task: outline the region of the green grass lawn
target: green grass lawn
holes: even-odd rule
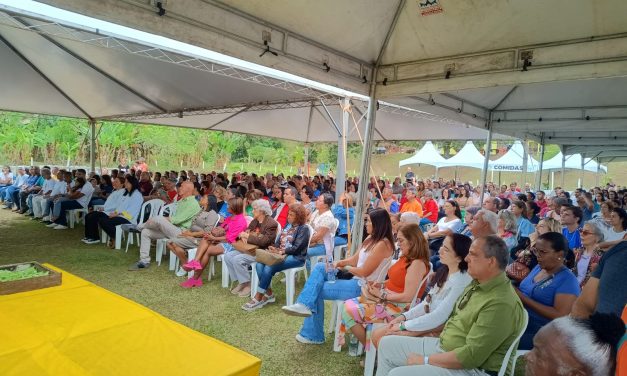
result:
[[[217,277],[200,288],[186,290],[177,285],[184,280],[169,272],[167,258],[159,268],[154,263],[148,271],[130,272],[126,268],[138,258],[138,248],[130,245],[129,252],[110,250],[102,245],[86,245],[81,242],[83,226],[62,231],[49,229],[39,223],[5,210],[0,210],[0,237],[3,245],[0,249],[0,265],[28,261],[48,262],[78,276],[116,293],[133,300],[175,321],[255,355],[262,360],[261,375],[360,375],[364,371],[359,365],[359,358],[349,357],[346,351],[336,353],[332,351],[333,338],[328,336],[325,345],[302,345],[294,340],[303,319],[287,316],[281,312],[280,307],[285,304],[285,288],[278,278],[274,280],[277,302],[257,311],[247,313],[240,308],[247,300],[232,295],[228,290],[221,287],[219,263],[217,270]],[[303,282],[302,278],[297,284],[297,291],[301,291]]]

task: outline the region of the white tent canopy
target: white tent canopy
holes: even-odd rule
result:
[[[374,68],[379,62],[376,97],[483,128],[488,128],[518,138],[563,146],[567,154],[580,153],[605,161],[627,159],[627,22],[627,2],[620,0],[546,0],[506,1],[496,5],[487,2],[433,0],[426,2],[399,0],[382,1],[365,0],[357,6],[349,1],[322,0],[314,2],[296,0],[273,5],[264,0],[228,0],[216,1],[194,0],[166,2],[163,18],[143,0],[83,2],[72,0],[41,0],[46,3],[190,43],[367,95]],[[259,56],[263,47],[264,36],[278,56]]]
[[[477,149],[474,145],[472,141],[467,141],[465,145],[452,157],[446,160],[442,163],[441,167],[469,167],[482,169],[484,164],[484,157]]]
[[[502,156],[496,160],[489,162],[489,170],[500,171],[519,172],[523,171],[524,151],[523,144],[519,141],[515,141],[508,151]],[[539,166],[539,162],[535,160],[531,155],[527,155],[527,172],[536,172]]]
[[[424,146],[411,157],[410,158],[399,161],[399,167],[412,164],[424,164],[431,165],[437,168],[442,167],[443,163],[445,163],[446,159],[442,157],[431,141],[427,141]]]
[[[129,39],[84,27],[66,24],[42,15],[22,14],[12,8],[0,5],[0,43],[0,74],[4,83],[0,86],[0,110],[5,110],[104,120],[111,120],[236,132],[307,142],[338,142],[342,128],[342,112],[339,96],[268,74],[248,71],[235,66],[217,63],[202,56],[182,52],[173,48]],[[453,138],[484,139],[486,132],[451,119],[380,102],[377,125],[374,137],[379,140],[449,139]],[[367,103],[355,97],[348,108],[347,141],[358,141],[363,138]]]
[[[558,154],[548,160],[544,162],[543,168],[547,170],[560,169],[562,168],[562,160],[564,157],[564,168],[569,169],[573,169],[582,170],[582,157],[580,154],[576,154],[564,156],[560,151]],[[600,165],[595,161],[590,158],[584,158],[584,170],[591,172],[607,172],[607,167],[603,165]]]

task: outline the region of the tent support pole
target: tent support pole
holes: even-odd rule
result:
[[[582,188],[583,190],[584,184],[585,166],[585,154],[581,154],[581,180],[579,188]]]
[[[90,168],[91,172],[96,173],[95,168],[96,138],[96,122],[93,118],[89,120],[90,130]]]
[[[545,136],[543,131],[541,135],[540,150],[540,154],[539,169],[537,177],[536,186],[536,190],[538,191],[542,189],[542,181],[543,165],[545,150]]]
[[[562,190],[564,188],[565,180],[565,168],[566,156],[565,154],[566,150],[564,149],[562,153],[562,157],[561,174],[561,186]]]
[[[488,115],[487,129],[488,131],[484,153],[484,161],[483,168],[481,174],[481,191],[480,202],[482,203],[484,199],[485,191],[486,193],[487,176],[489,164],[493,131],[492,122],[493,114],[491,110]]]
[[[362,242],[364,226],[364,219],[363,215],[365,211],[365,207],[368,202],[367,195],[368,191],[369,175],[374,132],[377,107],[376,92],[376,83],[372,82],[370,86],[370,95],[368,107],[366,127],[364,134],[364,140],[360,166],[357,202],[355,207],[354,224],[352,231],[352,236],[353,240],[350,251],[350,255],[355,254]],[[377,68],[375,68],[372,77],[377,77]]]
[[[338,137],[337,173],[336,176],[336,193],[335,202],[340,204],[339,199],[345,190],[346,162],[346,155],[347,141],[348,127],[350,114],[348,110],[351,106],[349,98],[343,98],[342,103],[342,112],[341,133]]]
[[[600,161],[597,157],[597,167],[595,181],[595,186],[599,186],[599,181],[600,165]]]
[[[522,166],[521,177],[521,181],[520,183],[521,187],[524,187],[526,183],[526,174],[528,167],[528,147],[527,140],[523,140],[522,144],[523,148],[523,157]]]
[[[304,148],[304,174],[307,176],[309,176],[309,143],[305,143]]]

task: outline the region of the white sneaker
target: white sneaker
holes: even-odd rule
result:
[[[48,221],[50,220],[50,216],[44,216],[42,219],[42,221]]]
[[[312,313],[310,309],[304,305],[300,303],[298,303],[291,305],[282,307],[283,312],[289,315],[294,316],[304,317],[308,317],[312,315]]]
[[[86,244],[92,245],[95,244],[99,244],[101,243],[100,240],[90,239],[86,240],[83,242]]]
[[[53,222],[54,223],[51,223],[47,225],[46,226],[46,227],[53,228],[57,226],[57,224]]]
[[[322,341],[319,342],[310,340],[304,337],[299,334],[298,333],[295,337],[296,340],[301,343],[306,344],[313,344],[317,345],[325,343]]]
[[[175,272],[176,276],[181,277],[185,276],[189,273],[182,268],[180,266],[179,269]]]
[[[68,229],[68,227],[63,225],[57,225],[53,228],[56,230],[63,230]]]

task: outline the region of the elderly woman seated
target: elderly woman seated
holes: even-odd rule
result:
[[[272,217],[272,212],[269,202],[263,199],[259,199],[252,202],[253,214],[253,219],[250,223],[246,231],[239,234],[239,238],[242,243],[254,246],[261,249],[268,248],[274,241],[277,236],[277,229],[279,225]],[[254,252],[250,253],[246,250],[238,250],[237,245],[241,243],[236,243],[234,251],[225,254],[223,262],[225,262],[231,279],[240,282],[237,286],[230,291],[244,298],[251,293],[249,266],[255,262]]]
[[[582,245],[583,246],[574,250],[575,264],[571,270],[576,276],[580,286],[582,289],[590,277],[591,274],[597,266],[604,252],[599,246],[599,243],[603,242],[604,238],[604,235],[600,228],[594,223],[588,222],[579,230],[581,238]]]
[[[511,251],[518,243],[517,233],[518,229],[517,220],[514,214],[510,211],[506,209],[501,209],[498,214],[498,220],[497,235],[503,239],[508,247],[508,251]]]
[[[284,256],[284,260],[271,265],[266,265],[260,262],[256,263],[256,270],[259,277],[259,282],[256,295],[247,303],[241,308],[246,311],[252,311],[261,308],[267,304],[275,302],[275,297],[270,286],[273,277],[276,273],[293,268],[302,267],[305,262],[310,235],[310,230],[306,223],[309,212],[304,206],[298,203],[294,203],[289,206],[288,217],[288,223],[281,233],[274,246],[270,246],[268,250],[275,254]]]
[[[519,349],[527,350],[533,347],[532,339],[540,329],[552,320],[569,314],[576,299],[580,292],[579,284],[576,277],[564,264],[569,245],[562,233],[548,232],[538,237],[533,250],[537,258],[538,264],[521,283],[519,289],[515,289],[522,302],[529,314],[529,323],[519,343]]]

